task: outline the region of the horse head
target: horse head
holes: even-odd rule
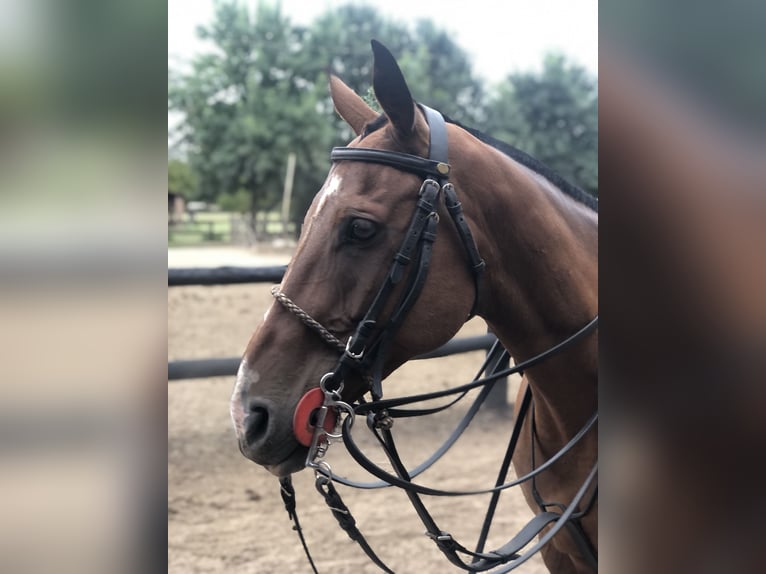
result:
[[[365,161],[335,161],[306,215],[297,248],[277,293],[278,297],[251,338],[241,364],[231,402],[231,413],[242,454],[281,477],[304,467],[307,450],[295,437],[292,422],[297,403],[306,392],[318,386],[323,375],[333,370],[341,354],[339,346],[352,336],[374,302],[410,229],[424,177],[393,166]],[[430,216],[440,233],[433,243],[428,272],[414,303],[408,309],[379,357],[374,358],[375,368],[384,377],[412,357],[435,348],[449,340],[466,321],[476,297],[474,281],[459,234],[451,223],[444,203],[439,200]],[[384,113],[378,114],[337,77],[330,77],[330,92],[337,111],[357,135],[346,149],[366,148],[429,158],[429,125],[424,112],[414,101],[396,60],[385,47],[373,40],[374,63],[373,90]],[[407,279],[417,273],[417,259],[399,266],[405,279],[394,285],[371,331],[380,331],[390,320],[411,281]],[[352,369],[344,378],[343,400],[352,401],[368,391],[369,369]],[[309,328],[298,316],[302,312],[323,327]]]

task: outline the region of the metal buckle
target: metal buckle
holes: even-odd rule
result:
[[[333,395],[330,397],[334,400],[340,400],[340,394],[344,387],[344,383],[345,382],[341,381],[337,389],[331,390],[327,389],[326,385],[327,381],[331,380],[335,373],[333,372],[329,372],[321,377],[319,386],[321,390],[325,393],[325,405],[327,405],[327,395]]]
[[[438,188],[439,188],[439,183],[434,179],[429,177],[425,179],[421,185],[421,186],[418,193],[418,197],[422,197],[422,196],[425,191],[426,187],[432,185]]]
[[[324,474],[331,480],[331,468],[324,458],[331,443],[342,439],[342,433],[336,432],[341,423],[339,415],[336,421],[335,432],[328,432],[323,427],[327,412],[331,409],[346,412],[347,418],[350,417],[349,425],[353,426],[355,414],[351,405],[341,400],[340,394],[343,388],[342,380],[337,390],[327,390],[326,385],[335,373],[331,372],[325,374],[320,381],[320,388],[324,394],[324,401],[319,411],[311,442],[307,454],[305,466],[314,469],[316,473]]]
[[[346,344],[345,353],[348,356],[353,360],[358,361],[362,359],[364,355],[366,350],[366,345],[357,355],[351,351],[351,346],[353,335],[349,337],[349,338]]]
[[[428,531],[425,531],[424,534],[433,540],[439,542],[444,542],[454,540],[450,533],[443,532],[438,535],[432,533]]]

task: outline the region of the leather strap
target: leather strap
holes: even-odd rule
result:
[[[373,410],[388,409],[409,404],[436,399],[468,391],[487,384],[500,378],[504,378],[510,375],[522,372],[565,350],[581,340],[596,329],[598,325],[598,315],[594,319],[575,333],[551,348],[544,351],[533,357],[508,368],[497,371],[492,374],[463,385],[440,391],[390,399],[384,399],[375,403],[366,403],[357,405],[354,411],[358,414],[364,415]]]
[[[585,493],[593,482],[597,474],[598,465],[594,464],[590,473],[563,513],[559,517],[550,529],[539,539],[537,543],[528,550],[521,556],[510,564],[493,572],[493,574],[505,574],[516,568],[527,561],[552,539],[569,521],[583,498]]]
[[[279,478],[280,488],[280,493],[287,512],[289,517],[294,523],[294,529],[297,533],[313,573],[318,574],[318,572],[308,547],[297,515],[295,491],[293,487],[290,475]]]
[[[441,162],[445,164],[449,164],[448,149],[448,141],[446,123],[441,113],[423,104],[418,104],[424,113],[427,122],[429,126],[429,158],[434,161]],[[446,180],[447,173],[439,177]]]
[[[493,384],[487,384],[481,390],[452,433],[432,455],[414,468],[410,473],[411,478],[414,478],[430,468],[449,450],[460,437],[476,415],[493,388]],[[462,391],[455,399],[441,406],[429,409],[417,409],[403,410],[391,409],[386,412],[399,418],[432,414],[445,410],[458,402],[468,394]],[[358,489],[370,490],[391,487],[389,483],[383,481],[367,482],[354,481],[342,476],[329,472],[326,476],[335,482]],[[500,355],[507,354],[506,350],[500,345],[499,341],[495,341],[473,381],[478,380],[490,364],[496,364]]]
[[[424,158],[410,154],[373,148],[349,147],[335,147],[331,152],[331,161],[349,160],[383,164],[426,177],[434,177],[441,182],[447,180],[450,172],[450,166],[448,160],[448,142],[446,124],[440,112],[419,103],[419,106],[424,113],[429,127],[429,158]]]
[[[355,519],[335,488],[331,481],[318,477],[316,484],[317,491],[322,495],[337,521],[339,525],[348,535],[351,540],[357,543],[369,558],[382,570],[388,574],[395,574],[377,555],[371,547],[362,533],[357,527]]]
[[[438,183],[431,179],[426,179],[420,189],[416,209],[402,245],[394,257],[390,271],[367,312],[349,342],[346,351],[340,358],[333,372],[333,379],[340,382],[349,368],[364,372],[377,358],[383,337],[392,338],[402,321],[422,290],[430,261],[432,245],[435,239],[436,227],[435,215],[440,189]],[[380,315],[387,304],[394,289],[402,281],[406,269],[414,260],[418,260],[418,269],[411,278],[408,288],[403,291],[402,298],[396,306],[389,323],[378,329]]]
[[[425,177],[433,177],[440,178],[449,173],[450,166],[448,164],[405,153],[370,148],[356,147],[335,147],[331,152],[331,161],[337,161],[346,160],[359,161],[386,165]]]
[[[429,159],[404,153],[370,148],[337,147],[331,151],[332,161],[352,160],[383,164],[402,170],[418,174],[426,178],[420,190],[416,210],[401,248],[395,255],[390,272],[334,369],[332,379],[340,383],[349,368],[353,368],[369,378],[370,365],[379,364],[382,358],[376,356],[385,345],[386,340],[392,338],[421,292],[429,268],[432,245],[435,239],[439,192],[445,188],[450,198],[445,200],[445,205],[456,227],[467,254],[475,284],[475,294],[469,318],[475,314],[478,307],[480,288],[480,278],[486,265],[479,255],[474,239],[462,213],[462,207],[452,186],[448,181],[450,171],[446,122],[440,112],[420,104],[429,126]],[[400,302],[386,325],[379,325],[379,317],[394,288],[400,281],[416,253],[419,259],[417,274],[410,282]],[[378,385],[374,379],[371,384],[374,391]],[[429,223],[425,218],[433,218]]]
[[[531,388],[528,385],[519,408],[518,415],[512,431],[503,461],[501,464],[495,484],[495,487],[501,486],[505,482],[520,435],[523,420],[530,408],[532,397]],[[485,515],[485,517],[476,547],[476,552],[482,552],[487,539],[493,518],[502,492],[497,491],[492,493]]]
[[[549,524],[560,518],[560,514],[553,512],[544,512],[536,515],[507,543],[499,548],[488,553],[488,554],[497,556],[496,560],[490,561],[484,558],[475,561],[472,565],[478,569],[485,570],[496,566],[500,563],[506,562],[519,557],[518,552],[531,541]]]
[[[475,295],[473,304],[469,314],[469,318],[474,316],[478,310],[481,287],[481,282],[486,265],[485,261],[481,257],[470,229],[463,214],[462,205],[458,199],[454,187],[451,183],[446,183],[442,189],[445,199],[445,205],[456,228],[467,255],[474,279]]]
[[[406,491],[410,491],[425,495],[450,497],[457,496],[488,494],[516,486],[547,470],[569,451],[594,425],[598,418],[598,414],[593,414],[578,433],[559,451],[544,463],[535,469],[519,478],[496,487],[477,490],[462,490],[448,491],[430,487],[403,480],[379,467],[368,458],[364,454],[351,436],[349,416],[342,422],[342,434],[344,443],[348,452],[357,463],[374,476]]]

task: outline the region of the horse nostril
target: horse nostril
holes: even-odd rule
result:
[[[248,444],[253,445],[261,441],[266,437],[269,419],[268,409],[264,406],[260,404],[251,404],[248,415],[245,421],[245,439]]]

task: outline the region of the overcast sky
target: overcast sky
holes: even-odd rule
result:
[[[572,60],[582,65],[596,75],[598,62],[598,0],[537,0],[531,1],[483,0],[282,0],[283,13],[295,24],[307,24],[326,9],[349,3],[373,5],[384,16],[409,25],[419,18],[430,18],[438,26],[453,34],[454,40],[471,56],[475,72],[491,83],[500,81],[511,71],[537,69],[545,52],[556,50],[564,53]],[[168,45],[169,59],[173,64],[190,60],[194,54],[204,51],[205,45],[195,37],[195,28],[212,20],[214,0],[168,0]],[[253,7],[258,0],[247,0]]]

